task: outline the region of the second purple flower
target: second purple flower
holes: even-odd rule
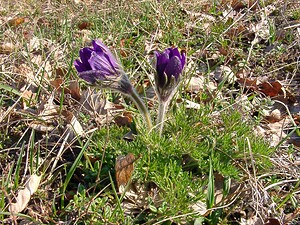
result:
[[[186,61],[186,57],[184,52],[179,52],[178,48],[169,48],[164,51],[160,53],[156,51],[155,53],[156,59],[156,71],[155,78],[156,88],[160,98],[163,100],[170,97],[171,93],[176,87],[180,80],[180,75],[182,72]]]

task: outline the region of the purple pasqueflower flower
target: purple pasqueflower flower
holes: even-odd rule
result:
[[[80,78],[93,85],[98,85],[105,88],[110,88],[121,92],[128,95],[132,90],[132,86],[120,63],[112,53],[107,46],[103,44],[100,40],[93,40],[92,43],[93,47],[88,47],[82,48],[79,52],[80,59],[76,59],[74,62],[74,65],[78,73]]]
[[[179,52],[178,48],[169,48],[160,53],[156,51],[155,50],[156,62],[156,67],[155,82],[157,91],[160,96],[159,96],[162,100],[169,97],[173,91],[176,87],[180,80],[180,75],[182,72],[186,61],[186,57],[184,52]]]

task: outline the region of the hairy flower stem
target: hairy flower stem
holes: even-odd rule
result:
[[[159,103],[158,116],[158,120],[157,122],[159,130],[159,136],[161,137],[163,131],[165,116],[168,109],[168,108],[170,101],[171,98],[170,98],[165,101],[160,100]]]
[[[144,117],[146,121],[148,128],[149,132],[152,128],[152,123],[151,119],[150,114],[146,106],[141,98],[134,88],[132,88],[132,91],[128,95],[134,102]]]

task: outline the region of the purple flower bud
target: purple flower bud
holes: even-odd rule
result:
[[[126,94],[130,93],[132,90],[132,86],[120,63],[108,48],[99,40],[93,40],[92,42],[93,48],[87,47],[80,50],[79,53],[80,59],[74,60],[74,65],[79,74],[79,77],[85,80],[86,82],[104,87],[105,88],[109,88],[120,91]]]
[[[186,61],[186,57],[184,52],[179,52],[178,48],[169,48],[164,51],[165,52],[160,53],[156,51],[155,53],[156,57],[156,71],[155,78],[156,88],[160,98],[163,100],[167,98],[168,98],[171,93],[176,87],[180,80],[180,75],[182,72]]]

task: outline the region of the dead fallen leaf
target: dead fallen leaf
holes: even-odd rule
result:
[[[16,201],[15,203],[11,203],[9,207],[9,211],[12,213],[18,213],[24,210],[28,203],[31,197],[37,190],[41,180],[41,175],[39,176],[34,174],[30,176],[26,184],[24,189],[19,191],[17,197],[16,196]]]
[[[36,113],[39,120],[32,121],[28,126],[38,131],[44,132],[47,131],[52,131],[54,128],[55,120],[59,114],[60,106],[55,104],[54,101],[53,97],[50,97],[47,102],[44,102],[42,101],[38,108]]]
[[[29,84],[33,86],[36,86],[36,78],[38,77],[36,77],[34,72],[31,67],[30,68],[27,64],[23,63],[21,64],[17,67],[15,68],[15,72],[21,75],[25,78],[25,84],[26,82],[29,86]]]
[[[140,157],[135,157],[133,153],[130,153],[125,156],[119,156],[117,157],[115,166],[116,176],[117,186],[120,191],[120,189],[121,186],[126,186],[128,182],[129,182],[134,169],[134,165],[132,164]]]
[[[130,112],[126,112],[126,111],[121,115],[119,115],[114,118],[115,123],[119,126],[124,127],[124,126],[129,127],[130,127],[131,124],[133,120],[133,118]]]
[[[70,94],[72,98],[73,98],[78,101],[81,99],[81,95],[79,85],[77,81],[75,80],[71,81],[70,81],[68,86],[66,87],[64,87],[64,93],[66,94]],[[64,80],[61,78],[57,78],[57,79],[50,81],[51,85],[55,87],[59,93],[60,92],[61,92],[64,85]]]
[[[219,45],[218,49],[221,55],[226,56],[228,56],[229,52],[230,54],[230,49],[220,46]]]
[[[188,91],[196,93],[199,92],[199,91],[204,89],[205,83],[204,85],[205,81],[205,79],[202,75],[201,77],[192,77],[188,80],[186,82],[188,86],[187,89]]]
[[[226,32],[228,33],[226,33],[231,40],[233,40],[240,36],[244,37],[245,35],[246,33],[247,35],[247,28],[242,24],[238,25],[237,27],[233,27]]]
[[[42,17],[38,19],[37,22],[38,25],[44,27],[50,26],[50,21],[46,18]]]
[[[32,92],[32,90],[28,90],[27,89],[23,90],[23,91],[21,96],[23,100],[23,108],[25,109],[31,105],[28,105],[28,102],[34,101],[34,98],[35,100],[37,94]]]
[[[89,29],[92,27],[92,23],[91,23],[87,21],[81,21],[83,22],[79,22],[77,25],[77,26],[80,30]]]
[[[100,125],[104,124],[109,123],[118,115],[124,110],[124,106],[115,104],[109,101],[102,95],[101,90],[97,91],[89,87],[89,88],[83,91],[81,97],[80,102],[82,105],[84,110],[88,112],[90,115],[94,117],[97,124]]]
[[[73,98],[78,101],[80,101],[81,97],[80,88],[78,83],[77,80],[73,80],[69,82],[69,85],[67,89],[66,90],[67,92],[65,93],[69,93],[71,96]]]
[[[265,95],[270,97],[274,97],[278,95],[283,93],[282,84],[281,85],[280,81],[277,80],[273,82],[267,82],[267,81],[259,85],[259,90],[265,94]]]
[[[25,22],[25,18],[23,17],[19,17],[11,19],[8,21],[8,25],[11,26],[16,27],[20,25]]]
[[[61,86],[63,82],[63,79],[61,78],[57,78],[57,79],[50,81],[50,84],[56,88],[56,89],[61,90]]]

